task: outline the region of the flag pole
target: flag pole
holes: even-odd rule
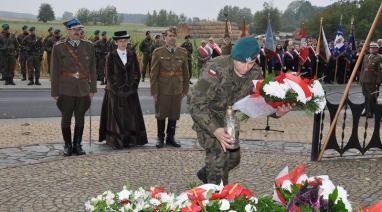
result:
[[[319,52],[320,54],[319,50],[317,53],[316,51],[316,66],[315,75],[318,79],[318,72],[319,56]],[[320,22],[319,38],[319,41],[317,42],[320,42],[322,30],[323,17],[321,17]],[[321,43],[320,44],[321,46]]]
[[[358,69],[361,63],[363,57],[365,53],[366,49],[369,44],[378,22],[378,18],[382,15],[382,4],[381,2],[378,10],[371,27],[368,33],[367,37],[363,46],[361,52],[353,69],[343,95],[341,98],[337,111],[330,126],[328,134],[326,136],[318,158],[318,161],[322,160],[325,150],[328,144],[330,138],[332,134],[337,123],[338,117],[339,119],[339,114],[343,107],[346,99],[348,95],[350,88],[351,85],[356,75]]]

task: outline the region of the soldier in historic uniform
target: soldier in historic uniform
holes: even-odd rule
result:
[[[36,31],[35,27],[31,27],[29,30],[30,34],[24,38],[22,44],[25,48],[27,56],[27,60],[28,76],[29,81],[28,85],[42,85],[39,81],[40,75],[40,67],[43,54],[43,48],[42,39],[36,35]]]
[[[2,31],[0,35],[0,58],[1,63],[0,64],[0,68],[5,81],[5,85],[15,85],[14,81],[13,81],[15,69],[17,55],[17,51],[18,45],[16,35],[9,32],[9,28],[10,28],[8,24],[3,24],[2,27]]]
[[[149,74],[150,76],[151,65],[152,53],[154,50],[154,43],[151,37],[151,35],[150,31],[146,31],[146,38],[141,42],[139,46],[139,50],[143,53],[143,61],[142,78],[142,82],[144,82],[145,77],[147,68],[149,70]]]
[[[23,41],[25,37],[29,35],[28,30],[28,26],[24,25],[22,28],[22,33],[17,36],[18,46],[18,51],[20,68],[20,72],[22,76],[22,81],[25,81],[26,79],[26,74],[27,66],[26,68],[27,62],[27,55],[25,49],[26,48],[22,45],[22,41]]]
[[[189,81],[188,83],[189,76],[187,60],[188,60],[188,53],[184,48],[176,47],[176,41],[177,33],[175,28],[171,28],[165,31],[165,37],[166,45],[155,50],[153,53],[150,83],[151,83],[151,94],[154,98],[158,132],[158,137],[157,148],[160,148],[164,146],[165,126],[166,119],[168,119],[166,143],[175,147],[180,147],[180,144],[177,143],[174,138],[175,134],[176,123],[180,116],[181,104],[182,98],[187,94],[189,86]]]
[[[191,37],[190,35],[186,35],[185,38],[185,42],[180,46],[186,49],[188,53],[188,64],[189,76],[190,80],[192,76],[192,60],[193,46],[191,42]],[[192,84],[191,80],[188,81],[190,82],[188,83]]]
[[[48,66],[48,72],[50,75],[50,68],[51,56],[53,47],[57,41],[58,42],[61,38],[61,36],[60,32],[62,32],[58,29],[57,29],[53,31],[53,36],[46,38],[47,40],[45,41],[44,39],[44,50],[45,50],[47,54]]]
[[[105,75],[104,71],[105,67],[106,55],[108,54],[109,50],[109,44],[106,31],[103,31],[101,34],[102,38],[94,43],[95,47],[97,62],[97,78],[100,82],[101,80],[101,85],[105,85]]]
[[[240,148],[233,150],[231,146],[232,140],[225,130],[225,126],[224,119],[227,108],[240,99],[250,94],[253,89],[253,85],[252,80],[262,78],[261,68],[255,65],[255,61],[256,57],[259,53],[259,46],[257,40],[253,37],[246,37],[237,41],[233,47],[230,56],[223,56],[210,60],[204,67],[201,76],[196,84],[192,89],[189,95],[188,101],[190,114],[194,122],[193,129],[197,132],[198,142],[205,149],[206,153],[205,167],[200,170],[197,175],[204,183],[209,183],[220,184],[222,182],[228,185],[228,179],[229,171],[236,167],[240,162]],[[292,108],[284,105],[278,109],[274,116],[280,117],[289,111]]]
[[[154,49],[156,49],[165,45],[165,44],[161,38],[162,37],[158,34],[157,34],[154,39]]]
[[[362,114],[371,118],[373,117],[374,109],[377,99],[378,94],[377,92],[380,85],[382,81],[382,55],[378,54],[378,49],[379,47],[377,43],[372,42],[369,47],[371,53],[364,56],[362,65],[360,77],[360,82],[362,87],[362,91],[365,98],[365,112]]]
[[[80,155],[85,154],[81,146],[82,137],[85,119],[85,113],[89,108],[91,103],[91,99],[97,91],[96,84],[96,62],[94,45],[88,41],[79,39],[83,27],[77,19],[73,19],[63,23],[68,34],[68,39],[57,43],[53,48],[52,54],[51,69],[52,73],[51,78],[51,96],[56,100],[57,106],[61,112],[62,116],[61,123],[61,127],[63,138],[65,142],[64,151],[64,156],[69,156],[73,154]],[[73,141],[72,145],[71,130],[71,119],[74,112],[75,122]]]

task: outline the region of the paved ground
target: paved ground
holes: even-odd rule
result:
[[[195,182],[200,183],[194,174],[203,165],[204,153],[198,145],[194,131],[191,129],[192,121],[189,115],[183,114],[178,124],[176,136],[183,146],[178,149],[170,147],[158,150],[154,147],[156,134],[156,123],[153,115],[145,115],[144,117],[149,138],[149,144],[143,147],[116,151],[111,149],[103,143],[97,142],[99,117],[92,117],[92,136],[94,153],[84,156],[62,157],[62,139],[59,127],[60,118],[9,119],[0,119],[0,180],[0,211],[84,211],[84,202],[91,197],[95,196],[108,189],[119,191],[124,183],[129,183],[132,188],[162,185],[171,191],[178,192],[184,189],[190,183]],[[272,129],[285,130],[285,133],[253,131],[252,128],[265,128],[266,119],[253,119],[241,125],[242,151],[242,159],[240,167],[232,171],[231,182],[239,182],[253,190],[256,195],[272,194],[272,181],[282,168],[287,165],[294,167],[302,163],[306,163],[308,175],[319,175],[328,174],[335,184],[342,185],[349,193],[354,206],[369,206],[382,198],[382,174],[381,151],[371,152],[366,159],[356,158],[356,151],[349,152],[350,157],[340,158],[331,158],[339,154],[331,152],[326,153],[326,159],[321,162],[310,162],[310,147],[312,131],[313,116],[300,111],[294,111],[280,119],[270,119],[270,125]],[[88,152],[89,130],[89,122],[87,118],[84,136],[84,147]],[[49,87],[49,83],[46,79],[41,86],[45,89]],[[19,89],[24,89],[23,85],[18,85]],[[349,123],[345,130],[350,131]],[[341,129],[336,132],[340,135]],[[1,84],[0,89],[4,89]]]

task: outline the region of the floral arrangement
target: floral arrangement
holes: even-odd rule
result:
[[[326,105],[325,93],[318,79],[305,79],[299,76],[295,73],[286,73],[281,72],[277,77],[270,75],[264,80],[253,80],[254,88],[253,93],[235,103],[233,107],[235,110],[239,110],[246,115],[250,117],[254,117],[267,116],[275,112],[278,107],[284,104],[289,104],[293,105],[298,109],[307,111],[313,113],[318,113],[322,112]]]
[[[308,212],[327,211],[338,212],[352,211],[352,207],[348,199],[348,195],[346,191],[343,187],[334,185],[328,176],[320,176],[308,177],[304,172],[304,165],[296,167],[293,171],[289,172],[287,166],[276,178],[274,184],[274,192],[273,197],[265,196],[256,198],[251,191],[237,183],[226,185],[205,184],[185,191],[177,196],[175,194],[165,192],[164,187],[153,187],[147,190],[140,188],[137,190],[129,190],[126,185],[119,193],[107,191],[85,203],[86,211],[110,211],[133,212],[138,211],[149,212],[171,212],[228,211],[232,212],[236,211],[251,212],[260,211],[289,212]],[[381,211],[382,207],[382,201],[370,208],[364,209],[360,209],[361,212],[374,212]]]

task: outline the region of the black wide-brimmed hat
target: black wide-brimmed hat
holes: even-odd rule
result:
[[[126,33],[128,32],[126,31],[117,31],[115,32],[114,33],[113,40],[126,39],[130,39],[130,35]]]

